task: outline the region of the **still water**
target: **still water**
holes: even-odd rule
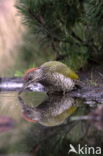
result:
[[[40,92],[26,92],[22,94],[21,99],[18,99],[18,96],[16,92],[2,92],[0,95],[0,150],[0,154],[9,155],[26,155],[30,156],[39,155],[48,155],[52,156],[58,155],[56,152],[63,148],[63,155],[68,155],[68,147],[70,142],[74,143],[89,144],[95,146],[95,145],[102,146],[103,140],[102,133],[93,127],[86,121],[77,121],[73,122],[69,121],[69,116],[78,114],[81,115],[85,114],[89,112],[91,108],[87,104],[87,106],[84,105],[82,100],[69,97],[69,95],[53,95],[48,97],[44,91],[44,93]],[[48,149],[49,151],[52,154],[48,154]]]

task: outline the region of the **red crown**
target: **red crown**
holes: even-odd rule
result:
[[[31,68],[27,70],[24,75],[24,79],[26,80],[27,79],[27,75],[31,72],[32,72],[38,69],[39,68]]]

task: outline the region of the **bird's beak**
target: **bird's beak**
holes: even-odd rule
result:
[[[24,82],[24,84],[20,91],[19,91],[18,95],[21,95],[23,91],[24,92],[26,90],[34,92],[46,92],[46,88],[40,83],[36,82],[38,83],[33,83],[33,81],[29,81],[31,82]]]
[[[18,95],[19,95],[23,92],[28,88],[30,87],[28,87],[31,83],[32,85],[33,80],[32,80],[28,82],[25,80],[23,84],[23,86],[19,92]]]
[[[27,87],[26,83],[24,83],[22,88],[21,89],[18,93],[19,97],[22,93],[23,92],[24,92]]]

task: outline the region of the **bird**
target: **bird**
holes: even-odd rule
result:
[[[41,104],[36,107],[32,107],[24,102],[24,99],[20,96],[18,96],[18,99],[21,106],[22,114],[23,119],[24,119],[29,122],[36,123],[38,123],[44,126],[50,127],[53,126],[61,125],[61,124],[65,123],[66,119],[76,112],[78,107],[78,102],[76,101],[72,98],[67,95],[54,95],[46,98]]]
[[[24,75],[24,80],[25,80],[24,84],[24,88],[26,88],[29,84],[33,83],[37,83],[38,82],[45,86],[47,92],[50,93],[54,93],[55,91],[58,92],[62,92],[64,93],[70,91],[74,88],[76,80],[80,79],[79,78],[79,76],[69,67],[65,64],[61,62],[57,61],[49,61],[47,62],[42,64],[40,67],[36,68],[32,68],[26,71],[26,73]]]

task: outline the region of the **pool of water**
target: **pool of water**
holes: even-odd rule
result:
[[[87,144],[93,146],[103,146],[103,136],[102,132],[93,127],[89,122],[85,121],[76,121],[72,122],[68,120],[71,115],[81,115],[86,114],[92,109],[84,105],[82,100],[74,99],[66,95],[61,95],[47,96],[46,93],[26,92],[21,95],[26,109],[35,107],[39,108],[36,110],[39,111],[40,115],[39,121],[35,122],[30,122],[23,117],[24,108],[20,102],[18,98],[18,94],[15,92],[2,92],[0,95],[0,150],[0,154],[11,155],[28,155],[32,156],[37,155],[48,155],[52,156],[56,155],[60,155],[60,150],[64,151],[64,155],[68,155],[69,145],[70,143],[75,144],[79,143],[83,145]],[[36,116],[30,114],[33,120]],[[28,111],[25,113],[31,113]]]

